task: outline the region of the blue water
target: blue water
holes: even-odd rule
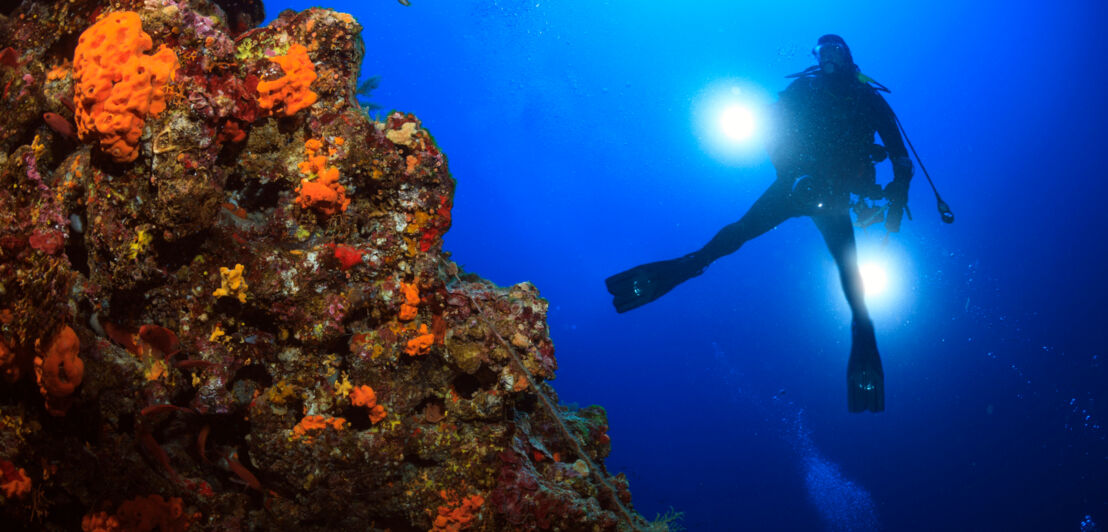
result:
[[[689,530],[1008,530],[1092,532],[1108,521],[1108,328],[1105,233],[1108,223],[1104,122],[1108,119],[1107,4],[1101,1],[1043,2],[777,2],[519,1],[371,0],[336,0],[327,6],[351,13],[365,26],[363,76],[382,77],[371,99],[385,109],[416,113],[447,155],[458,188],[446,247],[465,268],[503,285],[531,280],[551,303],[549,317],[560,366],[555,386],[564,402],[604,405],[610,416],[613,452],[606,466],[629,475],[636,508],[649,517],[674,507]],[[893,90],[888,98],[956,216],[954,225],[941,224],[928,183],[918,168],[909,203],[916,218],[883,247],[884,230],[858,234],[861,259],[885,265],[889,287],[870,301],[886,371],[887,411],[876,415],[847,414],[844,373],[849,346],[849,314],[824,244],[809,220],[792,219],[652,304],[623,315],[614,313],[602,279],[632,266],[692,252],[744,212],[775,176],[757,136],[745,144],[722,143],[713,121],[722,102],[745,103],[757,113],[788,84],[784,76],[812,65],[810,49],[824,32],[843,35],[861,69]],[[268,13],[311,7],[311,2],[270,3]],[[879,168],[879,181],[891,178],[887,162]]]

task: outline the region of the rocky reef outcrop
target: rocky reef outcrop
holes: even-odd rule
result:
[[[646,527],[631,508],[627,481],[602,466],[610,448],[604,409],[560,407],[549,381],[557,366],[546,320],[547,303],[529,283],[502,288],[458,268],[441,246],[451,221],[454,184],[445,157],[415,115],[394,112],[376,121],[360,108],[354,94],[364,50],[355,18],[326,8],[286,13],[262,28],[260,2],[189,0],[26,1],[0,15],[0,333],[0,520],[28,529],[101,530],[614,530]]]

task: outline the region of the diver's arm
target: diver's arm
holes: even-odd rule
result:
[[[909,186],[914,172],[913,165],[905,147],[893,111],[881,95],[873,91],[875,126],[893,165],[894,179],[884,187],[884,195],[889,201],[889,210],[886,216],[886,229],[891,232],[899,232],[901,219],[907,206]]]
[[[905,192],[913,174],[913,167],[895,120],[895,115],[891,108],[881,95],[875,91],[872,92],[874,126],[882,141],[894,168],[894,180],[902,180],[905,184]]]

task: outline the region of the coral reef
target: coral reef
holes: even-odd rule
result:
[[[329,9],[288,12],[262,28],[260,2],[191,0],[29,0],[0,17],[0,21],[0,243],[0,522],[43,530],[629,530],[646,526],[631,509],[627,481],[603,469],[610,446],[603,409],[561,407],[549,383],[557,367],[546,321],[547,303],[528,282],[504,288],[458,269],[441,247],[450,219],[454,186],[443,155],[415,115],[394,112],[375,122],[356,102],[358,71],[364,52],[357,20]]]

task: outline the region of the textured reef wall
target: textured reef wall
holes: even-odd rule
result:
[[[458,269],[441,247],[449,226],[454,185],[444,156],[415,116],[393,112],[380,122],[366,116],[354,96],[363,51],[359,22],[327,8],[287,13],[260,29],[260,4],[245,1],[167,0],[127,1],[60,0],[24,4],[0,15],[0,469],[0,521],[30,529],[98,530],[517,529],[609,530],[645,527],[631,510],[626,480],[606,473],[602,461],[610,449],[603,409],[552,407],[555,358],[545,319],[547,304],[530,283],[502,288]]]

